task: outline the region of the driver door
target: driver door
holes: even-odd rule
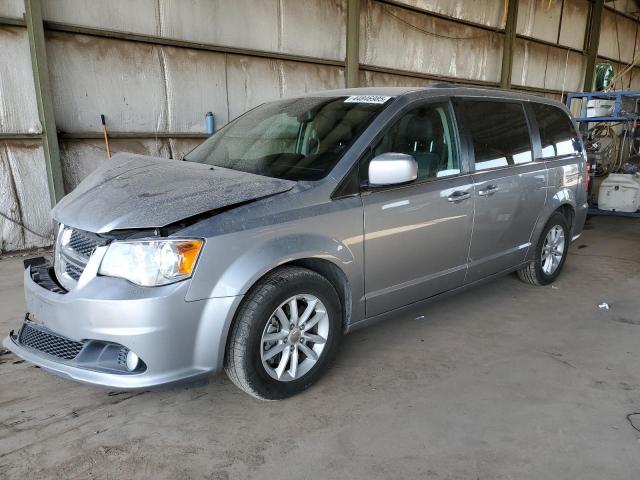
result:
[[[473,181],[466,168],[462,166],[457,130],[449,101],[419,103],[402,113],[373,148],[370,158],[385,153],[393,152],[412,155],[418,164],[418,178],[409,184],[368,189],[363,195],[364,213],[365,284],[366,316],[371,317],[460,286],[464,283],[473,221]],[[365,171],[369,164],[363,164]]]

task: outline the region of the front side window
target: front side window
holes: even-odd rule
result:
[[[318,180],[326,176],[339,160],[354,140],[362,133],[377,114],[390,102],[388,97],[382,97],[385,102],[356,97],[308,97],[278,101],[262,105],[236,119],[204,142],[186,156],[184,160],[248,172],[255,174],[291,180]]]
[[[531,162],[533,157],[528,125],[523,106],[518,103],[464,100],[460,104],[460,111],[462,115],[467,133],[471,136],[475,159],[475,169],[478,171],[515,165]]]
[[[460,162],[452,124],[452,119],[448,103],[438,103],[425,105],[412,109],[395,122],[373,149],[373,157],[385,153],[401,153],[413,156],[418,165],[418,181],[428,179],[445,177],[460,174]]]
[[[533,103],[532,107],[539,128],[543,158],[550,158],[558,156],[576,154],[580,154],[580,143],[576,132],[566,113],[559,108],[549,105]]]

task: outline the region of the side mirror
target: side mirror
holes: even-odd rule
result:
[[[411,155],[399,153],[394,153],[390,152],[379,155],[373,158],[370,162],[368,170],[369,181],[369,185],[374,186],[382,186],[402,184],[413,181],[417,178],[418,166],[417,162]]]

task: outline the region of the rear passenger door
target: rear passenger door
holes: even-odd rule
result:
[[[547,174],[544,162],[535,162],[531,132],[523,103],[514,100],[460,99],[456,102],[456,109],[462,124],[462,134],[473,171],[475,217],[469,256],[469,268],[466,284],[515,266],[522,262],[531,243],[531,236],[538,217],[544,206],[546,197]]]

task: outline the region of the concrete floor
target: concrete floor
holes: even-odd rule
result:
[[[0,355],[0,478],[191,478],[214,479],[243,478],[536,479],[640,479],[640,435],[625,416],[640,409],[640,220],[598,217],[591,220],[582,238],[573,245],[564,273],[554,287],[530,287],[509,276],[424,309],[346,336],[334,367],[314,388],[286,402],[262,403],[240,392],[223,376],[216,377],[207,386],[115,395],[51,376],[9,354]],[[21,288],[21,258],[0,259],[0,332],[19,327],[24,311]],[[612,306],[609,311],[600,310],[597,305],[604,300]],[[640,428],[640,415],[630,418]]]

